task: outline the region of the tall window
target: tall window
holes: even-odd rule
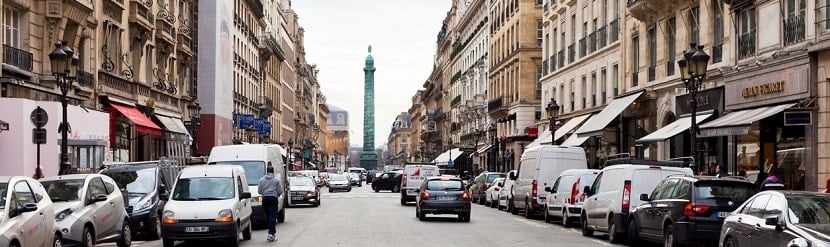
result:
[[[824,9],[823,8],[824,14],[824,19],[825,29],[830,29],[830,0],[825,0]]]
[[[755,55],[755,47],[756,41],[755,36],[756,36],[755,32],[757,23],[756,22],[756,10],[754,6],[740,10],[738,14],[739,21],[738,54],[738,58],[744,58]]]
[[[538,20],[537,21],[537,38],[536,43],[537,47],[542,47],[543,37],[543,23],[541,19],[540,19]]]
[[[17,48],[20,48],[21,44],[20,45],[21,39],[20,28],[21,12],[15,8],[4,6],[3,21],[3,44],[6,45]]]
[[[793,44],[804,40],[805,33],[804,31],[805,27],[805,23],[804,19],[805,15],[805,0],[788,0],[786,1],[785,40],[786,45]]]
[[[722,58],[723,48],[724,33],[723,18],[723,7],[720,0],[712,0],[712,4],[713,18],[712,22],[713,28],[712,62],[714,63],[721,62]]]
[[[600,102],[601,106],[606,104],[607,90],[607,75],[606,70],[604,67],[601,69],[600,76],[600,88],[601,92],[600,97]]]
[[[591,106],[596,106],[597,104],[597,78],[596,71],[593,71],[591,75],[591,89],[589,92],[591,96]]]
[[[611,75],[612,79],[613,90],[614,88],[613,96],[615,97],[619,95],[619,65],[614,63],[612,73]]]
[[[581,89],[580,87],[582,97],[581,98],[581,105],[583,109],[586,108],[587,108],[587,103],[586,101],[588,93],[587,80],[585,75],[583,75],[581,79]]]
[[[537,65],[536,70],[536,94],[535,98],[537,99],[541,99],[541,93],[542,87],[541,80],[543,71],[544,71],[542,66],[541,65]]]
[[[576,16],[575,14],[571,16],[571,43],[575,43],[576,41],[575,36],[576,38]]]
[[[575,90],[573,78],[570,83],[570,107],[571,111],[574,111],[575,109]]]
[[[675,70],[676,38],[676,20],[673,16],[667,20],[667,29],[669,34],[666,38],[667,50],[667,61],[666,66],[667,76],[673,75]]]
[[[647,33],[649,41],[648,40],[649,50],[649,54],[648,81],[652,81],[656,79],[656,72],[657,52],[657,48],[656,27],[652,26],[648,28]]]
[[[632,69],[631,67],[632,73],[632,86],[634,87],[638,86],[638,82],[639,60],[640,51],[639,46],[639,39],[638,35],[634,35],[632,38],[632,56]]]
[[[688,18],[687,22],[691,26],[689,32],[689,42],[692,43],[699,43],[699,33],[700,29],[699,24],[699,7],[695,6],[696,7],[691,7],[688,14]]]

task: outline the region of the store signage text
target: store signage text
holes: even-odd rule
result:
[[[785,81],[780,81],[776,82],[759,85],[744,88],[741,93],[742,97],[746,98],[750,97],[759,96],[757,95],[767,94],[784,91],[785,87]]]

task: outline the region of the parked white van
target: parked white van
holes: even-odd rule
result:
[[[553,218],[561,218],[563,226],[567,226],[575,220],[579,219],[581,213],[585,195],[583,188],[592,185],[600,170],[595,169],[572,169],[563,171],[551,187],[545,187],[545,191],[548,192],[546,199],[544,218],[546,222],[552,222]]]
[[[563,171],[571,169],[587,169],[586,155],[584,151],[581,147],[569,147],[549,145],[541,145],[526,149],[522,155],[516,181],[512,188],[513,192],[512,209],[511,213],[516,214],[520,211],[525,211],[525,217],[530,218],[535,214],[542,213],[546,198],[543,188],[551,186]]]
[[[591,186],[582,189],[588,193],[589,197],[585,200],[580,218],[582,227],[582,234],[586,236],[592,236],[594,231],[609,232],[609,241],[617,243],[626,231],[629,209],[643,203],[636,195],[645,194],[650,194],[660,181],[671,175],[686,175],[693,176],[693,172],[690,168],[684,167],[684,162],[680,161],[639,160],[628,158],[623,158],[606,161],[607,166],[600,172]]]
[[[404,172],[401,183],[401,196],[400,201],[401,205],[406,205],[406,203],[411,201],[414,202],[418,193],[417,191],[426,178],[440,175],[438,166],[433,164],[407,164],[404,168]]]
[[[238,145],[215,146],[211,151],[207,165],[237,165],[242,166],[247,178],[246,182],[252,195],[253,223],[259,226],[267,225],[266,216],[261,204],[262,198],[258,191],[258,184],[260,179],[265,176],[267,166],[273,166],[275,175],[280,178],[283,192],[278,199],[278,207],[277,222],[284,222],[285,218],[285,209],[287,205],[286,199],[288,187],[286,168],[282,158],[281,147],[275,144],[242,144]]]
[[[226,240],[230,242],[228,246],[239,246],[239,232],[242,232],[243,240],[250,240],[252,226],[251,218],[252,212],[250,199],[251,193],[247,185],[245,172],[241,166],[235,165],[204,165],[188,167],[182,170],[175,184],[172,192],[164,208],[162,223],[163,247],[172,247],[175,240]]]

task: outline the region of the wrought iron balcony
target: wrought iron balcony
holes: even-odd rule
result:
[[[557,62],[558,60],[558,67],[560,68],[564,67],[565,63],[565,55],[564,50],[559,50],[557,53],[557,58],[558,56]]]
[[[597,43],[597,49],[601,49],[602,47],[606,46],[606,26],[601,26],[603,27],[598,28],[596,32],[595,31]]]
[[[575,48],[575,44],[572,44],[568,46],[568,62],[569,64],[574,62],[576,53]]]
[[[648,81],[654,81],[656,78],[656,65],[653,65],[648,67]]]
[[[589,34],[588,39],[588,54],[592,53],[597,50],[597,43],[596,36],[596,32]]]
[[[620,30],[619,25],[619,18],[615,18],[617,19],[612,20],[609,25],[609,34],[608,32],[609,39],[611,43],[616,42],[619,38],[619,34]]]
[[[785,21],[785,45],[789,45],[793,44],[798,43],[804,40],[805,36],[805,21],[803,15],[790,15]]]
[[[579,58],[586,56],[587,46],[587,41],[585,37],[583,37],[583,38],[579,40]]]
[[[678,66],[674,63],[676,62],[672,59],[673,60],[668,60],[666,63],[666,74],[667,76],[671,76],[674,75],[675,71],[675,66]]]
[[[33,57],[32,53],[27,52],[17,48],[4,44],[3,47],[3,63],[14,66],[20,69],[31,72],[33,69]]]
[[[129,11],[128,22],[138,24],[137,26],[145,29],[145,31],[149,31],[153,30],[155,22],[155,16],[145,4],[141,2],[135,1],[131,1],[131,7]]]
[[[755,30],[753,29],[747,33],[741,34],[738,38],[738,58],[744,58],[754,56],[756,51],[756,43]]]
[[[94,86],[94,75],[91,73],[86,71],[78,70],[77,72],[77,76],[76,78],[78,85],[89,88],[93,88]]]
[[[502,110],[506,110],[506,107],[504,103],[504,96],[500,96],[488,102],[488,112],[494,112]]]
[[[248,0],[248,2],[253,13],[256,17],[260,19],[264,17],[264,8],[261,0]]]
[[[285,55],[278,41],[271,32],[266,33],[260,36],[260,48],[265,50],[260,50],[263,52],[269,53],[277,57],[281,61],[285,61]]]

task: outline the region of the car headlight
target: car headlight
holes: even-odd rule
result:
[[[136,211],[137,211],[145,209],[152,206],[153,204],[153,200],[152,198],[148,198],[145,200],[141,200],[137,205],[136,209],[133,210]]]
[[[311,192],[307,192],[306,197],[313,197],[313,193]]]
[[[56,218],[56,221],[61,221],[65,219],[65,218],[73,213],[73,210],[71,209],[66,209],[56,214],[55,220]]]
[[[173,224],[177,223],[177,219],[174,218],[175,214],[173,211],[169,210],[165,210],[163,213],[163,218],[162,222],[165,224]]]
[[[263,198],[261,195],[257,197],[257,202],[261,202],[260,203],[263,201]]]
[[[231,210],[229,209],[224,209],[219,211],[218,216],[215,220],[217,222],[232,222],[233,220],[233,214]]]

